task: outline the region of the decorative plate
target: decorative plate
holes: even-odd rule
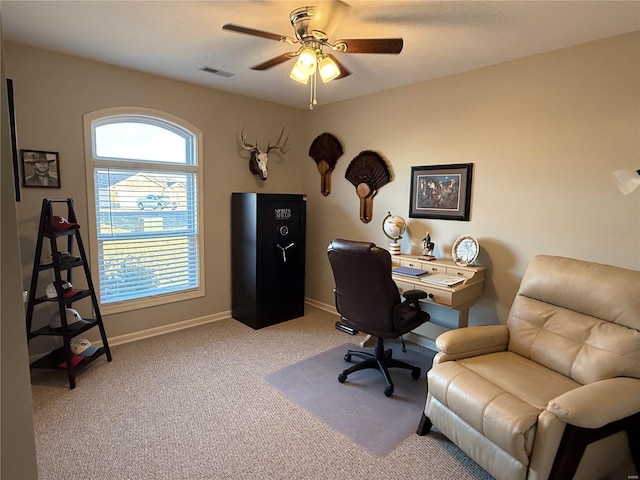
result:
[[[469,235],[462,235],[454,242],[452,249],[452,254],[453,260],[457,265],[464,266],[472,264],[476,259],[479,253],[479,249],[480,249],[478,241],[473,237]]]

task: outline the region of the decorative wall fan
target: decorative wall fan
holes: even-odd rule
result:
[[[289,74],[292,79],[304,84],[311,83],[309,109],[317,104],[316,96],[317,74],[325,82],[346,77],[352,73],[340,63],[332,53],[326,53],[324,49],[340,53],[399,54],[403,47],[403,38],[342,39],[332,42],[328,39],[351,7],[340,0],[334,0],[330,2],[323,2],[318,6],[308,6],[297,8],[290,13],[290,21],[296,37],[281,35],[233,24],[225,24],[222,28],[227,30],[299,46],[296,51],[285,53],[249,68],[256,70],[266,70],[294,58],[298,59]]]

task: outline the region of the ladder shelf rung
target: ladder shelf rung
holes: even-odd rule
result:
[[[30,368],[34,369],[37,368],[66,370],[67,366],[59,366],[66,361],[66,357],[63,346],[52,351],[46,355],[36,360],[30,364]],[[99,347],[97,351],[92,355],[88,357],[84,357],[83,359],[73,366],[74,372],[77,372],[81,368],[87,365],[102,355],[107,352],[103,347]]]
[[[97,319],[87,318],[83,318],[84,321],[88,322],[87,324],[83,324],[82,327],[75,329],[68,327],[68,337],[73,338],[98,325]],[[61,337],[65,335],[64,334],[62,328],[52,328],[47,325],[36,330],[31,333],[32,338],[38,336],[57,336]]]
[[[61,271],[66,270],[68,270],[84,264],[84,262],[81,258],[80,260],[73,262],[66,263],[59,266],[59,267]],[[43,271],[51,269],[55,267],[56,266],[52,263],[49,263],[45,264],[41,264],[37,267],[39,271]]]
[[[85,298],[91,295],[91,290],[82,290],[73,296],[68,298],[63,299],[65,305],[69,305],[83,298]],[[34,304],[37,304],[49,302],[58,302],[58,298],[50,298],[45,296],[41,296],[34,299]]]

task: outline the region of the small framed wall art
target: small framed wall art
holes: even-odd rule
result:
[[[415,166],[411,170],[411,179],[409,217],[414,218],[421,218],[468,221],[470,214],[471,193],[473,164],[451,164],[449,165]]]
[[[32,150],[21,150],[21,159],[23,187],[31,187],[60,188],[60,182],[59,159],[58,152],[51,152]]]

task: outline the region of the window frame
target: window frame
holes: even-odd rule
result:
[[[203,132],[194,125],[174,115],[159,110],[142,107],[125,106],[102,109],[88,113],[83,116],[85,148],[85,153],[89,238],[89,257],[93,272],[99,272],[97,217],[94,174],[96,169],[104,167],[142,169],[153,166],[154,171],[177,172],[187,172],[195,174],[196,182],[196,198],[198,265],[198,287],[181,292],[167,293],[119,302],[102,303],[100,293],[100,275],[93,276],[93,283],[98,291],[97,296],[102,314],[109,314],[141,309],[205,296],[204,257],[203,175]],[[95,137],[94,133],[95,127],[111,123],[110,120],[135,121],[164,128],[178,134],[187,133],[192,137],[191,148],[192,163],[188,163],[142,160],[128,160],[119,158],[97,157],[96,152]]]

